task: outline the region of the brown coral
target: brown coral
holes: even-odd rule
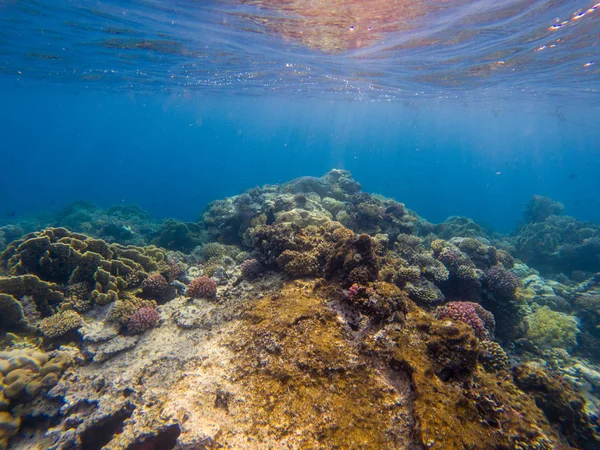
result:
[[[128,334],[139,334],[146,330],[155,326],[158,321],[159,317],[158,311],[154,308],[146,307],[142,307],[129,318],[127,326],[127,330]]]
[[[83,323],[81,316],[75,311],[68,310],[66,311],[62,311],[48,318],[41,320],[38,326],[41,333],[48,338],[57,338],[62,336],[73,330],[78,329]]]
[[[187,289],[186,295],[192,298],[208,298],[215,297],[217,292],[217,286],[215,281],[210,278],[205,276],[201,276],[191,281]]]

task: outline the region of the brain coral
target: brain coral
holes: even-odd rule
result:
[[[153,327],[157,322],[159,318],[158,312],[155,308],[147,307],[142,307],[130,317],[127,326],[127,330],[128,334],[139,334],[148,329]]]
[[[187,289],[187,295],[192,298],[208,298],[215,297],[217,290],[217,286],[215,281],[210,278],[205,276],[201,276],[191,281]]]

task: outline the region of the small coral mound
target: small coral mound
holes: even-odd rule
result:
[[[489,340],[482,340],[480,343],[480,351],[478,359],[479,361],[487,372],[497,372],[501,370],[506,369],[509,363],[509,360],[507,355],[503,348],[497,342]]]
[[[459,320],[469,325],[480,339],[488,337],[494,331],[486,329],[486,322],[490,327],[494,316],[478,304],[471,302],[451,302],[435,309],[435,317],[439,320],[448,318],[454,320]]]
[[[155,326],[159,318],[158,312],[155,308],[147,307],[142,307],[129,318],[127,325],[127,332],[132,335],[136,334],[140,334],[146,330]]]
[[[254,259],[248,259],[243,261],[240,267],[241,275],[243,279],[252,280],[257,278],[264,272],[264,268],[262,264],[258,260]]]
[[[141,286],[142,290],[141,297],[149,299],[162,300],[169,296],[171,290],[168,281],[160,273],[154,273],[150,275],[143,281]]]
[[[216,296],[217,288],[216,282],[210,278],[205,276],[201,276],[191,281],[187,289],[187,296],[194,298],[211,298]]]
[[[485,278],[485,282],[487,289],[497,296],[504,298],[511,299],[515,297],[516,291],[519,286],[519,280],[517,276],[503,268],[501,265],[496,265],[487,272]]]
[[[376,282],[371,287],[362,285],[354,284],[348,289],[346,298],[349,304],[361,313],[371,317],[379,321],[393,316],[397,312],[404,312],[406,301],[405,293],[392,284],[384,282]]]
[[[75,311],[68,310],[66,311],[62,311],[52,316],[40,321],[38,326],[41,333],[48,338],[57,338],[63,336],[71,331],[79,328],[83,322],[81,316]]]
[[[538,195],[534,195],[527,204],[524,211],[524,218],[527,223],[533,223],[542,222],[551,216],[558,216],[563,214],[564,208],[563,204],[550,198]]]

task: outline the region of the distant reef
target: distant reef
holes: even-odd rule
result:
[[[497,235],[465,217],[452,217],[440,224],[431,224],[395,200],[364,192],[348,171],[333,170],[322,177],[304,177],[279,185],[268,185],[210,203],[193,224],[170,219],[159,223],[138,207],[125,206],[103,209],[81,202],[70,205],[38,227],[29,222],[0,227],[0,448],[91,449],[325,448],[542,449],[599,449],[600,386],[600,228],[563,215],[562,204],[536,195],[526,207],[522,223],[511,236]]]

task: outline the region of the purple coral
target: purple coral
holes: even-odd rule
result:
[[[352,301],[358,296],[360,289],[359,285],[355,283],[348,289],[347,296],[350,301]]]
[[[158,312],[155,308],[149,307],[142,307],[129,318],[127,325],[127,330],[128,334],[139,334],[152,327],[156,324],[159,318]]]
[[[166,261],[168,268],[168,279],[171,281],[178,280],[185,272],[185,264],[173,255],[170,255]]]
[[[205,276],[201,276],[191,281],[187,289],[187,295],[192,298],[206,298],[215,297],[217,290],[217,286],[215,281],[210,278]]]
[[[487,272],[485,279],[486,286],[491,293],[502,298],[514,298],[517,289],[519,285],[519,280],[516,275],[499,265],[496,265]]]
[[[264,269],[263,265],[255,259],[248,259],[243,261],[240,267],[242,278],[251,280],[259,277],[263,273]]]
[[[447,304],[439,307],[435,311],[435,317],[439,320],[447,318],[461,321],[469,325],[474,331],[477,337],[481,339],[488,337],[494,331],[486,328],[486,322],[490,327],[490,315],[493,321],[493,315],[476,303],[470,302],[451,302]]]
[[[142,283],[142,293],[144,298],[148,298],[159,299],[168,291],[169,287],[167,280],[160,274],[155,273],[148,276]]]

